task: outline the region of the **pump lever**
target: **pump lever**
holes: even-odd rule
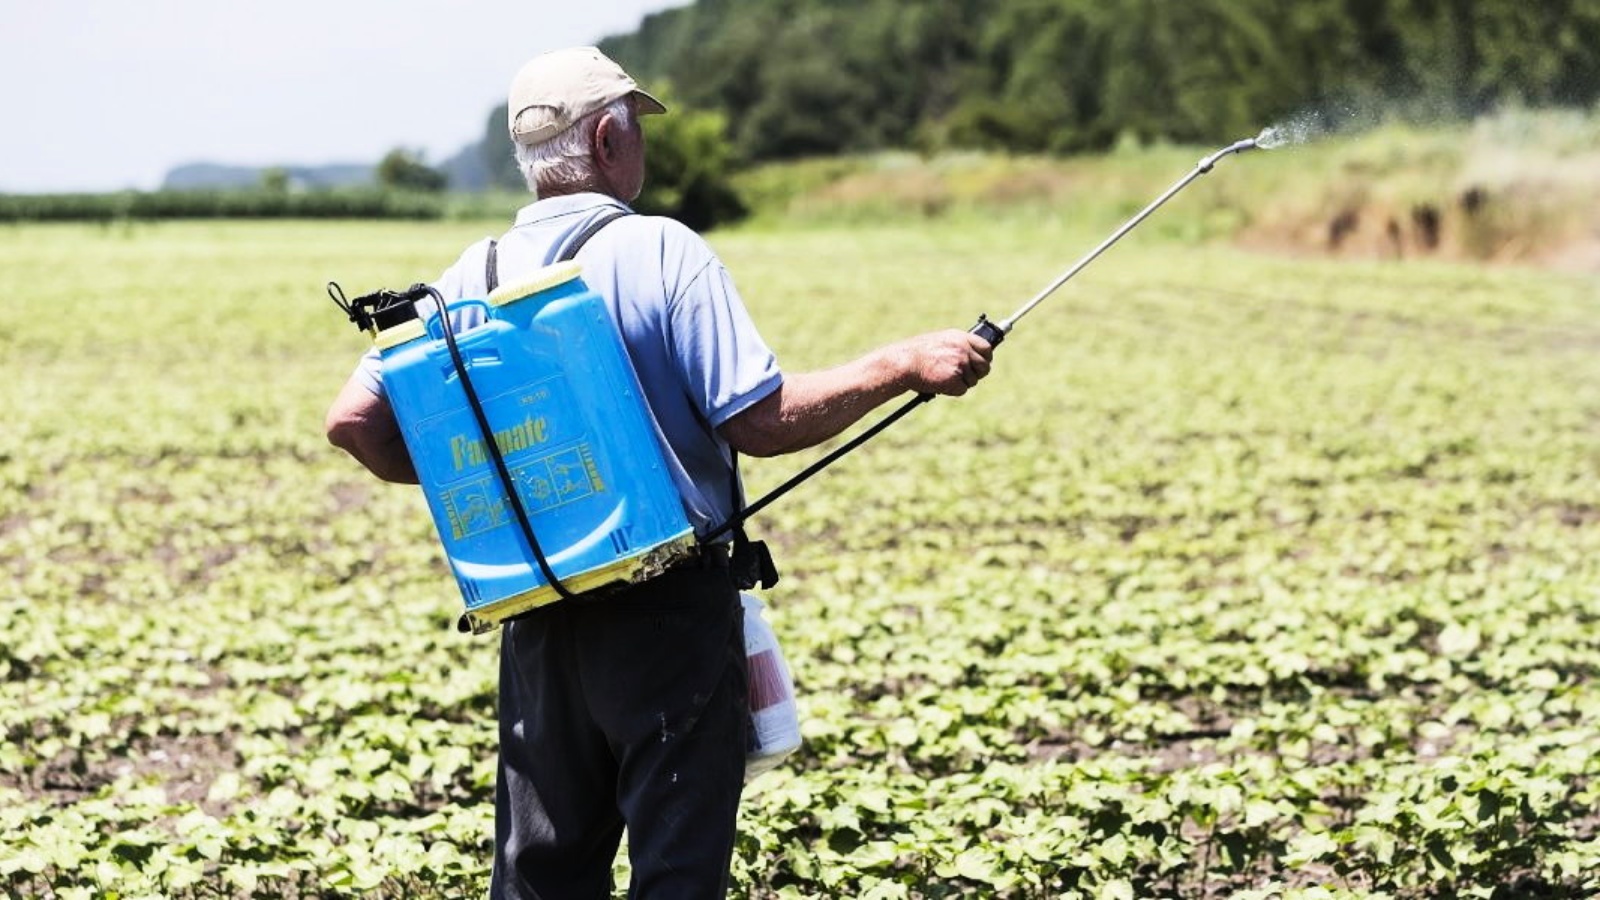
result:
[[[373,329],[373,322],[369,311],[361,302],[367,298],[359,298],[355,301],[348,300],[341,286],[331,280],[327,285],[327,291],[331,299],[346,315],[349,320],[361,331],[371,333]]]
[[[329,282],[327,288],[329,295],[358,329],[369,334],[418,317],[415,306],[418,301],[431,296],[431,287],[420,282],[403,291],[381,289],[349,300],[337,282]]]

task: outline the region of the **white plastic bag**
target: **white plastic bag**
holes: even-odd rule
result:
[[[746,779],[753,778],[771,769],[796,750],[801,742],[798,713],[791,674],[771,628],[762,615],[764,605],[760,599],[749,593],[741,593],[744,618],[744,636],[749,670],[748,687],[751,724],[747,754]]]

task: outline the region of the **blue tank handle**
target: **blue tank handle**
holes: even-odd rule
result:
[[[464,299],[446,307],[443,313],[429,318],[427,326],[429,337],[435,340],[443,340],[443,322],[446,315],[463,311],[469,308],[476,307],[483,309],[485,322],[492,317],[492,307],[485,300],[477,299]]]

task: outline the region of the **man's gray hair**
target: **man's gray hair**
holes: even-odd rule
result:
[[[631,128],[634,120],[632,105],[626,96],[579,119],[574,125],[547,141],[531,146],[513,141],[515,159],[529,189],[538,197],[541,185],[572,190],[594,187],[597,178],[592,157],[594,126],[601,116],[609,114],[625,129]]]

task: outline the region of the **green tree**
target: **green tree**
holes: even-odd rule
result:
[[[744,215],[747,209],[732,186],[731,177],[736,168],[735,154],[726,134],[726,117],[719,113],[694,110],[678,99],[666,83],[651,83],[649,89],[669,107],[669,114],[644,118],[647,144],[645,188],[634,207],[642,212],[672,216],[700,230],[733,221]],[[506,125],[506,105],[499,106],[490,114],[480,149],[495,186],[513,190],[527,190],[526,183],[515,161],[514,150]]]
[[[284,194],[288,192],[289,186],[289,175],[286,168],[275,166],[264,169],[260,176],[260,187],[266,192],[272,194]]]
[[[731,176],[735,168],[732,148],[726,137],[726,121],[722,114],[679,108],[663,85],[663,90],[653,92],[667,103],[671,111],[667,115],[650,117],[645,120],[647,131],[646,178],[643,192],[634,205],[639,211],[670,216],[697,230],[735,221],[748,211],[732,185]]]
[[[443,173],[425,164],[420,154],[400,147],[389,152],[380,162],[375,174],[380,185],[388,189],[408,190],[434,193],[441,192],[447,187],[448,179]]]
[[[1109,33],[1101,6],[1088,0],[1017,0],[1001,7],[987,20],[980,35],[970,83],[943,122],[949,141],[957,145],[1023,151],[1070,151],[1106,145],[1114,135],[1114,125],[1105,108],[1104,84]]]

